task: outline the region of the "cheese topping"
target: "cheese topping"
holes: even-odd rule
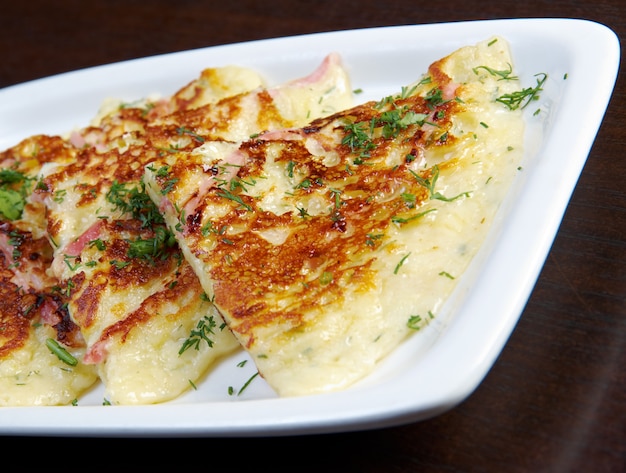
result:
[[[46,236],[45,210],[39,201],[30,198],[37,185],[37,174],[45,163],[55,158],[60,162],[73,159],[74,150],[58,137],[32,136],[0,154],[0,214],[0,406],[62,405],[71,403],[97,381],[95,368],[75,362],[85,354],[85,344],[78,328],[70,318],[65,306],[67,299],[65,293],[47,271],[51,263],[53,250]]]
[[[500,204],[515,175],[521,158],[524,128],[521,112],[508,110],[496,97],[520,89],[517,79],[502,81],[489,71],[507,70],[512,62],[506,42],[501,38],[459,50],[431,65],[427,74],[395,95],[313,121],[305,127],[266,133],[211,155],[209,163],[202,154],[180,152],[168,170],[157,176],[158,160],[145,170],[149,194],[166,214],[166,219],[202,284],[245,349],[250,353],[264,379],[281,395],[304,395],[345,388],[371,372],[379,361],[409,336],[437,315],[483,241]],[[190,185],[186,177],[193,174],[200,183],[202,174],[214,184],[208,187]]]
[[[115,108],[105,107],[93,125],[70,134],[69,140],[77,148],[75,161],[54,163],[43,170],[43,188],[39,193],[46,206],[49,237],[56,243],[51,272],[68,291],[68,312],[79,326],[88,346],[82,362],[95,365],[105,386],[107,398],[112,404],[145,404],[173,399],[189,388],[219,357],[235,349],[238,343],[208,300],[197,278],[181,254],[171,231],[164,224],[158,209],[145,192],[142,177],[145,165],[161,156],[173,156],[182,151],[205,156],[226,145],[226,141],[202,146],[210,140],[239,140],[264,130],[304,124],[333,104],[344,107],[352,102],[347,74],[335,54],[330,56],[307,78],[271,88],[258,86],[257,76],[242,69],[212,70],[171,97],[161,101],[145,100]],[[199,349],[177,352],[200,322],[208,330]],[[200,181],[187,175],[187,188],[191,193],[196,186],[204,192],[218,183],[205,177],[212,165],[206,164]],[[233,77],[243,75],[223,90],[217,77]],[[240,164],[234,155],[228,167],[235,175]]]
[[[209,69],[168,98],[147,97],[131,104],[114,101],[106,102],[90,125],[63,137],[33,137],[0,155],[0,169],[24,172],[26,187],[0,182],[0,252],[3,295],[0,310],[0,405],[68,404],[100,378],[112,404],[147,404],[175,399],[222,356],[240,347],[248,351],[264,379],[281,396],[306,395],[346,388],[371,373],[381,359],[439,314],[486,237],[522,160],[524,125],[520,109],[510,104],[520,87],[506,40],[496,38],[457,50],[432,64],[422,78],[381,101],[353,106],[349,79],[338,54],[332,53],[309,76],[269,88],[255,71],[234,66]]]

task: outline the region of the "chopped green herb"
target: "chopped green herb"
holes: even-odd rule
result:
[[[375,246],[375,242],[380,239],[384,237],[384,234],[374,234],[368,233],[366,236],[366,244],[371,247]]]
[[[410,170],[411,173],[420,184],[428,190],[431,199],[439,200],[449,202],[453,201],[463,196],[469,197],[469,192],[465,192],[461,193],[454,197],[450,198],[446,197],[440,193],[435,191],[435,185],[439,176],[439,169],[436,164],[432,169],[432,178],[425,178],[420,176],[416,173],[414,171]]]
[[[398,274],[399,269],[402,267],[410,255],[411,254],[409,251],[409,253],[403,256],[400,261],[396,266],[394,270],[394,274]]]
[[[139,220],[144,228],[149,228],[156,224],[164,224],[163,217],[145,190],[145,185],[142,181],[138,187],[130,184],[126,184],[114,181],[106,195],[106,199],[114,206],[114,210],[118,210],[125,214],[129,214],[135,219]]]
[[[191,330],[190,335],[184,342],[178,353],[180,355],[188,349],[192,347],[199,351],[201,341],[205,341],[209,347],[213,347],[213,340],[209,337],[214,334],[213,330],[216,326],[216,322],[212,316],[205,316],[199,320],[195,328]]]
[[[437,210],[435,209],[429,209],[416,214],[409,217],[403,217],[393,216],[391,220],[395,223],[398,224],[408,223],[409,222],[418,219],[431,212],[433,212]]]
[[[65,197],[67,194],[67,190],[61,189],[56,191],[55,191],[53,199],[56,203],[61,203],[63,202]]]
[[[48,338],[46,341],[46,345],[53,354],[55,355],[64,363],[71,366],[77,366],[78,360],[72,355],[54,339]]]
[[[414,86],[410,88],[405,86],[401,87],[401,92],[399,96],[400,99],[405,99],[411,96],[416,91],[417,87],[418,86]]]
[[[25,202],[25,198],[20,192],[10,189],[4,188],[0,188],[0,213],[9,220],[15,220],[21,217]]]
[[[99,239],[91,240],[89,243],[89,247],[96,247],[96,249],[100,251],[104,251],[106,249],[106,245],[105,244],[102,240],[98,238]]]
[[[439,87],[432,89],[426,94],[425,98],[428,105],[431,110],[438,106],[445,104],[445,103],[449,101],[443,99],[443,92]]]
[[[304,219],[310,216],[306,209],[305,208],[297,207],[296,205],[296,209],[298,212],[300,217]]]
[[[323,272],[319,279],[321,285],[326,285],[332,282],[333,280],[333,274],[330,272],[325,272],[327,271]]]
[[[407,322],[407,326],[411,329],[416,330],[418,330],[422,328],[424,324],[424,319],[419,315],[411,315],[408,320]],[[430,320],[434,319],[434,314],[430,311],[428,311],[428,317]]]
[[[432,83],[432,77],[430,76],[424,76],[418,83],[418,85],[424,85]]]
[[[65,254],[64,257],[64,261],[70,270],[71,271],[76,271],[80,266],[80,256],[73,255],[69,255]]]
[[[301,182],[297,184],[295,188],[298,189],[307,189],[311,187],[312,185],[312,183],[310,179],[306,178],[301,181]]]
[[[187,135],[191,137],[195,140],[200,143],[204,143],[205,139],[204,138],[193,131],[183,126],[177,129],[177,133],[180,135]]]
[[[167,250],[175,246],[176,241],[173,233],[165,227],[159,226],[154,228],[154,237],[145,239],[140,237],[135,240],[129,241],[129,248],[127,254],[128,258],[138,258],[153,263],[160,258],[164,258],[168,255]]]
[[[251,211],[254,209],[252,207],[244,202],[241,196],[234,194],[228,190],[224,189],[221,188],[217,193],[219,196],[233,201],[237,203],[244,208],[249,211]]]
[[[407,323],[408,327],[415,330],[419,329],[421,327],[422,317],[419,315],[411,315],[408,320]]]
[[[499,80],[516,80],[519,78],[516,76],[512,76],[512,68],[511,64],[508,64],[508,69],[504,70],[498,70],[485,66],[480,66],[473,68],[473,72],[478,75],[478,70],[482,69],[486,71],[493,76],[499,77],[498,81]]]
[[[548,76],[544,73],[535,74],[536,80],[536,87],[529,87],[509,94],[505,94],[497,98],[496,101],[502,103],[511,110],[523,109],[532,101],[539,100],[539,93],[543,90],[543,86]]]
[[[409,208],[415,208],[416,204],[417,197],[413,194],[411,193],[402,193],[401,196],[402,199]]]
[[[35,179],[29,177],[13,168],[2,168],[0,171],[0,218],[4,217],[9,220],[15,220],[21,217],[25,204],[26,199],[32,190],[32,183]]]
[[[126,267],[132,263],[123,261],[115,260],[111,260],[110,263],[113,266],[117,269],[122,269]]]
[[[251,376],[242,387],[239,391],[237,395],[241,395],[247,388],[251,383],[259,374],[259,372],[257,372]]]

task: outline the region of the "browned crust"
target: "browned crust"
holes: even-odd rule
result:
[[[181,264],[182,258],[177,247],[171,248],[168,253],[159,258],[151,261],[128,257],[129,244],[127,236],[138,237],[146,239],[154,237],[154,231],[150,228],[142,228],[139,221],[131,219],[125,220],[105,221],[100,237],[106,244],[106,248],[99,253],[99,259],[95,268],[88,278],[83,271],[78,271],[71,279],[71,303],[73,316],[78,324],[85,329],[89,329],[96,321],[99,306],[108,290],[114,293],[127,292],[153,281],[167,281],[167,277]],[[79,257],[75,262],[79,266],[81,262]],[[116,265],[116,261],[123,264]]]
[[[128,336],[134,329],[142,328],[150,320],[155,318],[164,316],[160,308],[169,304],[173,300],[183,300],[184,296],[190,293],[199,298],[204,293],[195,274],[189,265],[183,265],[180,272],[176,276],[175,281],[164,281],[164,285],[162,289],[150,296],[142,302],[139,308],[131,312],[123,319],[105,329],[99,339],[100,343],[115,339],[121,343],[125,343]],[[171,317],[178,317],[185,313],[184,306],[176,313],[169,316]]]
[[[340,188],[341,196],[336,207],[327,215],[312,217],[287,213],[279,216],[261,209],[256,199],[241,193],[237,195],[248,209],[235,202],[228,203],[233,209],[223,217],[211,221],[213,228],[239,228],[232,235],[202,234],[201,224],[203,211],[211,205],[224,205],[226,201],[215,186],[194,213],[186,216],[186,240],[193,254],[212,268],[209,275],[214,285],[215,303],[227,317],[233,330],[241,335],[249,347],[254,343],[254,332],[261,327],[287,325],[296,330],[306,330],[305,316],[315,312],[320,300],[341,301],[349,286],[351,291],[365,291],[373,286],[375,275],[371,268],[377,247],[392,243],[385,237],[394,217],[415,213],[399,193],[412,193],[416,198],[415,207],[428,198],[428,192],[416,179],[409,160],[391,169],[384,165],[384,159],[393,150],[418,158],[426,147],[449,146],[455,138],[444,134],[450,127],[450,117],[464,108],[458,101],[450,100],[437,106],[436,131],[427,132],[413,125],[394,139],[378,138],[365,165],[353,166],[355,155],[349,146],[333,144],[331,137],[341,133],[345,122],[367,122],[381,111],[374,102],[326,118],[317,120],[301,130],[304,135],[314,137],[338,153],[340,164],[332,167],[317,163],[302,141],[274,139],[252,139],[242,144],[240,149],[248,158],[238,177],[243,181],[261,178],[268,150],[272,147],[275,159],[287,169],[288,163],[308,176],[311,186],[294,190],[295,197],[304,196],[332,183]],[[408,106],[413,112],[429,114],[433,111],[431,104],[422,97],[414,96],[394,101],[397,107]],[[277,227],[290,228],[291,234],[283,244],[276,245],[259,236],[257,231]],[[431,69],[432,87],[444,87],[451,81],[435,64]],[[168,173],[167,179],[182,178],[191,164],[181,162]],[[320,267],[330,280],[310,279]],[[208,239],[216,244],[209,254],[203,249]],[[281,294],[281,303],[279,308],[268,295]],[[424,180],[433,177],[429,169],[418,172]],[[372,198],[381,194],[392,198]],[[281,150],[276,158],[276,146]]]
[[[0,274],[0,360],[23,347],[30,334],[31,316],[25,315],[25,310],[33,303],[30,299],[31,295],[21,293],[18,287],[10,282],[12,275],[10,271],[3,269]]]
[[[26,228],[36,227],[38,223],[18,220],[12,222],[6,221],[0,222],[0,236],[4,243],[4,252],[0,254],[0,359],[7,357],[23,348],[27,340],[32,337],[37,324],[46,324],[55,328],[57,340],[70,347],[85,346],[77,326],[71,321],[65,305],[66,301],[55,280],[48,274],[47,270],[52,260],[52,247],[45,237],[36,238]],[[35,135],[0,153],[0,167],[14,169],[33,178],[45,162],[68,162],[73,159],[76,149],[58,136]],[[43,208],[33,202],[26,205],[36,218],[40,217],[43,225]]]

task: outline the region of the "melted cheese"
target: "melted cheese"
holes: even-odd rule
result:
[[[69,296],[68,308],[81,333],[59,331],[35,322],[48,317],[38,311],[29,322],[16,315],[26,299],[5,297],[0,313],[5,335],[0,340],[0,405],[68,404],[95,382],[96,372],[105,384],[107,399],[116,404],[147,404],[173,399],[191,386],[220,357],[241,345],[250,353],[264,379],[282,396],[313,394],[345,388],[364,377],[403,340],[437,316],[479,248],[515,175],[522,153],[523,118],[494,101],[499,95],[521,89],[517,80],[501,81],[488,70],[507,70],[513,62],[503,38],[461,49],[433,64],[408,96],[394,102],[429,117],[400,131],[397,138],[384,137],[381,126],[375,133],[376,146],[361,157],[359,149],[350,149],[346,124],[367,123],[394,106],[373,103],[352,107],[349,79],[337,55],[331,54],[311,76],[267,89],[254,71],[235,67],[208,70],[167,99],[148,98],[133,104],[106,103],[91,125],[70,135],[67,141],[40,138],[23,143],[22,165],[34,149],[44,151],[31,165],[44,167],[47,223],[39,200],[30,201],[16,230],[32,234],[33,242],[47,233],[56,246],[51,271],[32,270],[27,277],[32,282],[37,274],[46,288],[52,275]],[[157,230],[143,227],[106,197],[115,181],[137,187],[144,173],[149,192],[181,246],[168,248],[166,257],[152,263],[128,258],[129,240],[154,237]],[[48,338],[64,341],[69,352],[83,362],[69,368],[45,346]],[[211,321],[210,342],[181,352],[196,328]],[[9,253],[5,251],[2,283],[11,291],[20,274],[8,267]],[[442,92],[443,102],[426,99],[434,91]],[[2,166],[12,165],[6,154]]]
[[[351,95],[346,72],[335,56],[330,56],[312,76],[272,88],[261,87],[246,74],[240,80],[233,80],[227,89],[209,93],[206,86],[210,82],[211,90],[242,73],[242,69],[229,68],[219,81],[209,81],[217,76],[215,69],[185,88],[145,114],[147,101],[103,112],[91,126],[74,133],[69,139],[79,148],[75,162],[61,165],[54,163],[42,171],[47,190],[46,203],[49,235],[56,244],[51,271],[71,292],[68,308],[73,319],[80,327],[88,348],[83,361],[96,365],[109,401],[114,404],[146,404],[173,399],[189,388],[219,357],[239,347],[229,328],[214,329],[210,345],[204,340],[198,350],[179,351],[196,326],[206,316],[218,327],[224,326],[221,316],[204,298],[204,289],[175,244],[153,259],[140,259],[128,255],[133,241],[153,241],[165,227],[159,224],[142,225],[144,214],[132,215],[120,200],[133,192],[150,200],[140,189],[144,166],[162,154],[173,156],[180,150],[206,155],[213,150],[197,146],[210,138],[241,139],[264,130],[306,123],[309,117],[350,103]]]
[[[45,344],[48,339],[56,339],[56,331],[48,325],[30,325],[28,329],[28,336],[19,350],[13,350],[7,357],[0,357],[0,406],[33,406],[66,405],[75,400],[97,381],[97,376],[94,367],[79,363],[75,366],[68,365],[60,360]],[[84,348],[69,348],[68,352],[76,359],[80,359],[84,352]]]
[[[176,279],[176,287],[166,292],[156,292],[148,296],[140,292],[132,298],[140,305],[125,317],[125,323],[110,329],[107,349],[109,353],[99,368],[100,376],[106,387],[107,395],[117,404],[145,404],[167,401],[190,388],[190,382],[197,382],[200,376],[221,356],[232,351],[239,346],[213,305],[206,301],[198,290],[197,279],[187,265],[183,275]],[[183,346],[200,323],[211,328],[207,335],[211,343],[198,339],[198,346],[181,351]],[[125,313],[128,309],[122,293],[107,298],[99,310],[106,311],[108,307],[122,307]]]
[[[85,345],[76,325],[72,323],[63,307],[65,300],[63,293],[55,289],[57,281],[46,272],[52,260],[52,249],[46,237],[45,210],[32,194],[26,195],[23,213],[16,220],[0,220],[0,406],[55,405],[67,404],[76,399],[97,381],[96,369],[81,363],[74,366],[64,363],[47,345],[48,340],[56,343],[78,360],[85,353]],[[0,164],[4,170],[16,171],[34,180],[43,163],[53,159],[64,161],[73,159],[73,150],[59,137],[33,136],[0,154]]]
[[[305,128],[265,134],[207,157],[199,153],[179,153],[164,177],[153,172],[163,163],[158,160],[145,170],[150,195],[165,213],[169,226],[180,229],[176,234],[185,255],[235,335],[254,360],[262,376],[281,396],[300,395],[343,389],[370,373],[396,346],[437,315],[481,245],[517,170],[522,154],[524,123],[520,112],[508,110],[494,99],[505,93],[520,90],[518,80],[501,81],[487,70],[507,70],[513,62],[506,41],[501,38],[461,49],[431,65],[425,77],[405,89],[413,92],[379,103],[369,103],[311,123]],[[398,124],[384,115],[398,112],[412,124],[389,131],[381,123]],[[366,141],[354,130],[368,130],[372,119],[380,124]],[[164,185],[178,179],[177,184],[165,192]],[[238,173],[232,173],[232,162],[238,163]]]

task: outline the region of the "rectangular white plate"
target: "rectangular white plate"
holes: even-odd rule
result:
[[[138,99],[153,93],[168,95],[196,77],[202,68],[233,64],[255,68],[273,85],[309,74],[332,50],[340,53],[349,70],[353,87],[364,91],[359,100],[382,99],[417,79],[431,62],[463,47],[499,34],[511,43],[516,72],[525,87],[534,86],[536,73],[547,73],[549,77],[540,100],[527,109],[528,128],[523,172],[501,210],[500,219],[481,252],[453,295],[448,314],[403,344],[367,379],[346,391],[301,398],[279,398],[257,377],[240,396],[227,394],[230,385],[238,391],[255,371],[251,363],[239,369],[237,363],[248,357],[239,352],[220,363],[194,391],[173,402],[147,406],[104,406],[101,388],[94,389],[74,407],[0,408],[0,435],[163,436],[255,436],[335,432],[388,426],[421,420],[449,410],[470,395],[492,366],[519,318],[539,274],[604,115],[616,80],[620,51],[617,36],[603,25],[583,20],[557,19],[488,20],[482,21],[363,29],[250,42],[181,52],[97,67],[42,79],[0,90],[0,149],[8,148],[29,135],[40,133],[63,133],[88,123],[105,98]]]

